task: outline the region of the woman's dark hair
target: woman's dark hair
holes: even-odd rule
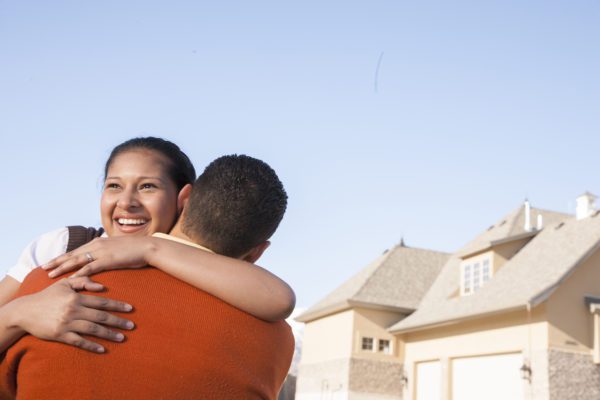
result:
[[[120,144],[113,149],[105,165],[104,176],[105,180],[109,168],[116,157],[124,152],[138,150],[149,150],[154,151],[164,156],[169,162],[167,173],[175,184],[179,192],[186,184],[193,184],[196,178],[196,172],[192,163],[186,154],[175,144],[167,140],[155,137],[141,137],[128,140]]]

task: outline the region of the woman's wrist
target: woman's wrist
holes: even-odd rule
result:
[[[28,296],[24,296],[13,300],[8,303],[2,307],[2,320],[5,321],[5,326],[6,328],[16,332],[26,333],[25,328],[24,330],[26,315],[27,315],[26,310],[25,304]]]
[[[143,253],[144,255],[144,260],[147,265],[156,265],[157,255],[160,250],[160,246],[162,239],[151,236],[144,238],[144,245],[143,243],[144,249]]]

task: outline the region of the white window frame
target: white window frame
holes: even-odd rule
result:
[[[392,340],[388,339],[378,339],[377,342],[377,352],[388,355],[391,355],[393,351],[392,346]],[[382,343],[383,342],[387,342],[387,348],[386,348],[383,350],[380,348]]]
[[[461,296],[472,295],[491,279],[493,275],[492,258],[489,254],[483,257],[476,257],[463,261],[460,268],[460,292]]]
[[[377,341],[374,337],[366,336],[362,336],[361,338],[360,347],[361,351],[365,351],[372,352],[376,351],[377,347]],[[365,340],[369,340],[370,339],[371,341],[371,348],[369,349],[364,347],[365,343]]]

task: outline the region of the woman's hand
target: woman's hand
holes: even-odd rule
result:
[[[46,270],[53,270],[47,275],[54,277],[77,270],[73,277],[87,276],[108,270],[130,268],[139,268],[147,265],[147,255],[151,251],[153,244],[152,238],[148,237],[116,237],[112,238],[97,238],[87,244],[82,246],[75,250],[58,257],[41,267]]]
[[[105,311],[128,312],[132,310],[132,306],[123,302],[102,297],[80,294],[76,290],[99,291],[103,290],[103,286],[85,277],[63,279],[37,293],[19,298],[13,301],[18,309],[18,319],[16,325],[25,331],[41,339],[65,343],[79,348],[98,353],[103,353],[104,349],[101,345],[82,337],[82,333],[117,342],[124,341],[124,334],[107,328],[109,326],[124,329],[133,329],[134,325],[132,321],[116,316]]]

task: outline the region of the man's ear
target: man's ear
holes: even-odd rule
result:
[[[178,214],[181,214],[183,209],[186,205],[189,199],[191,192],[192,188],[192,184],[186,184],[179,192],[177,198],[177,204]]]
[[[266,241],[258,245],[253,248],[242,257],[242,259],[251,263],[255,263],[262,255],[266,249],[270,246],[270,241]]]

